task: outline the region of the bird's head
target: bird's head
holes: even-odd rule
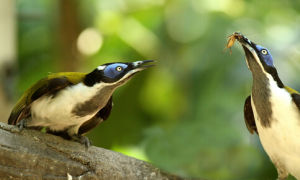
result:
[[[87,74],[84,80],[84,84],[88,86],[93,86],[97,83],[103,82],[104,83],[115,86],[119,86],[126,83],[134,75],[138,72],[139,72],[150,67],[154,66],[153,64],[147,65],[149,63],[154,61],[152,60],[145,60],[143,61],[138,61],[127,63],[121,63],[121,62],[102,64],[104,65],[99,66],[93,71],[91,73]]]
[[[257,76],[265,76],[269,78],[269,77],[274,79],[279,87],[283,87],[283,83],[281,81],[278,76],[278,74],[273,62],[273,58],[268,49],[257,44],[251,41],[246,37],[243,35],[239,33],[235,33],[237,37],[236,38],[240,43],[242,46],[245,53],[246,59],[247,64],[254,77]]]

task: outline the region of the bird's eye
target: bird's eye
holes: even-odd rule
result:
[[[120,70],[121,72],[123,68],[121,66],[117,66],[119,67],[116,67],[116,70],[120,72]]]
[[[269,54],[268,53],[268,51],[264,49],[260,51],[262,52],[261,53],[265,55]]]

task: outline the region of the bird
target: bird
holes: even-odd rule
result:
[[[251,41],[245,36],[240,33],[236,32],[231,37],[231,42],[234,38],[240,43],[244,51],[248,68],[252,74],[252,90],[251,95],[246,98],[244,106],[244,119],[247,128],[251,134],[257,133],[264,150],[267,154],[277,170],[279,180],[285,180],[290,174],[300,180],[300,95],[296,90],[284,85],[279,76],[274,64],[273,57],[268,49]]]
[[[99,66],[89,73],[75,72],[62,72],[50,74],[46,77],[38,81],[25,91],[12,110],[8,120],[8,124],[17,125],[19,129],[30,128],[40,130],[44,130],[48,133],[60,136],[66,139],[72,140],[84,144],[87,148],[92,144],[84,134],[94,128],[100,123],[106,120],[109,116],[113,105],[112,96],[115,90],[133,77],[137,73],[155,65],[150,63],[154,60],[144,60],[142,61],[128,62],[124,63],[120,62],[108,63]]]

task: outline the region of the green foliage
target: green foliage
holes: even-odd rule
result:
[[[243,108],[244,100],[251,92],[251,75],[246,66],[241,48],[237,46],[232,47],[232,55],[224,51],[227,36],[236,31],[240,31],[254,41],[269,48],[274,56],[275,63],[284,82],[295,83],[298,79],[296,73],[299,69],[299,39],[297,30],[299,29],[300,7],[296,1],[291,1],[195,0],[152,0],[82,1],[76,0],[81,29],[92,27],[102,34],[103,44],[98,53],[88,56],[82,56],[81,66],[78,71],[89,71],[101,64],[114,61],[132,61],[142,59],[154,59],[158,61],[157,66],[139,74],[124,86],[118,89],[114,95],[114,108],[109,119],[87,135],[95,145],[112,149],[147,160],[170,172],[188,177],[203,177],[209,179],[275,179],[276,172],[263,150],[256,135],[250,135],[245,127],[243,117]],[[20,76],[18,94],[51,71],[57,71],[62,60],[59,54],[59,14],[54,13],[59,7],[59,1],[43,0],[38,3],[34,1],[19,1],[18,9],[19,13],[19,52]]]

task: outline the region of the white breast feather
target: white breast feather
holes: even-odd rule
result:
[[[66,88],[55,95],[55,98],[51,98],[51,96],[44,96],[33,102],[31,106],[32,120],[28,122],[28,126],[38,126],[49,127],[51,130],[56,131],[64,130],[67,127],[74,126],[74,128],[70,129],[69,134],[75,134],[78,132],[78,128],[86,121],[93,117],[96,114],[91,114],[87,116],[81,117],[75,116],[71,113],[73,109],[78,103],[82,103],[92,98],[106,83],[101,83],[97,84],[92,87],[89,87],[80,82],[79,84],[72,86]]]
[[[296,105],[294,104],[290,95],[285,89],[279,88],[271,76],[267,78],[270,80],[271,98],[270,98],[272,109],[272,119],[271,128],[266,128],[262,127],[258,119],[259,118],[254,106],[253,107],[254,115],[261,142],[265,150],[272,160],[277,159],[285,166],[286,170],[298,179],[300,179],[300,114],[298,109]],[[252,103],[253,105],[253,101],[251,98]]]

